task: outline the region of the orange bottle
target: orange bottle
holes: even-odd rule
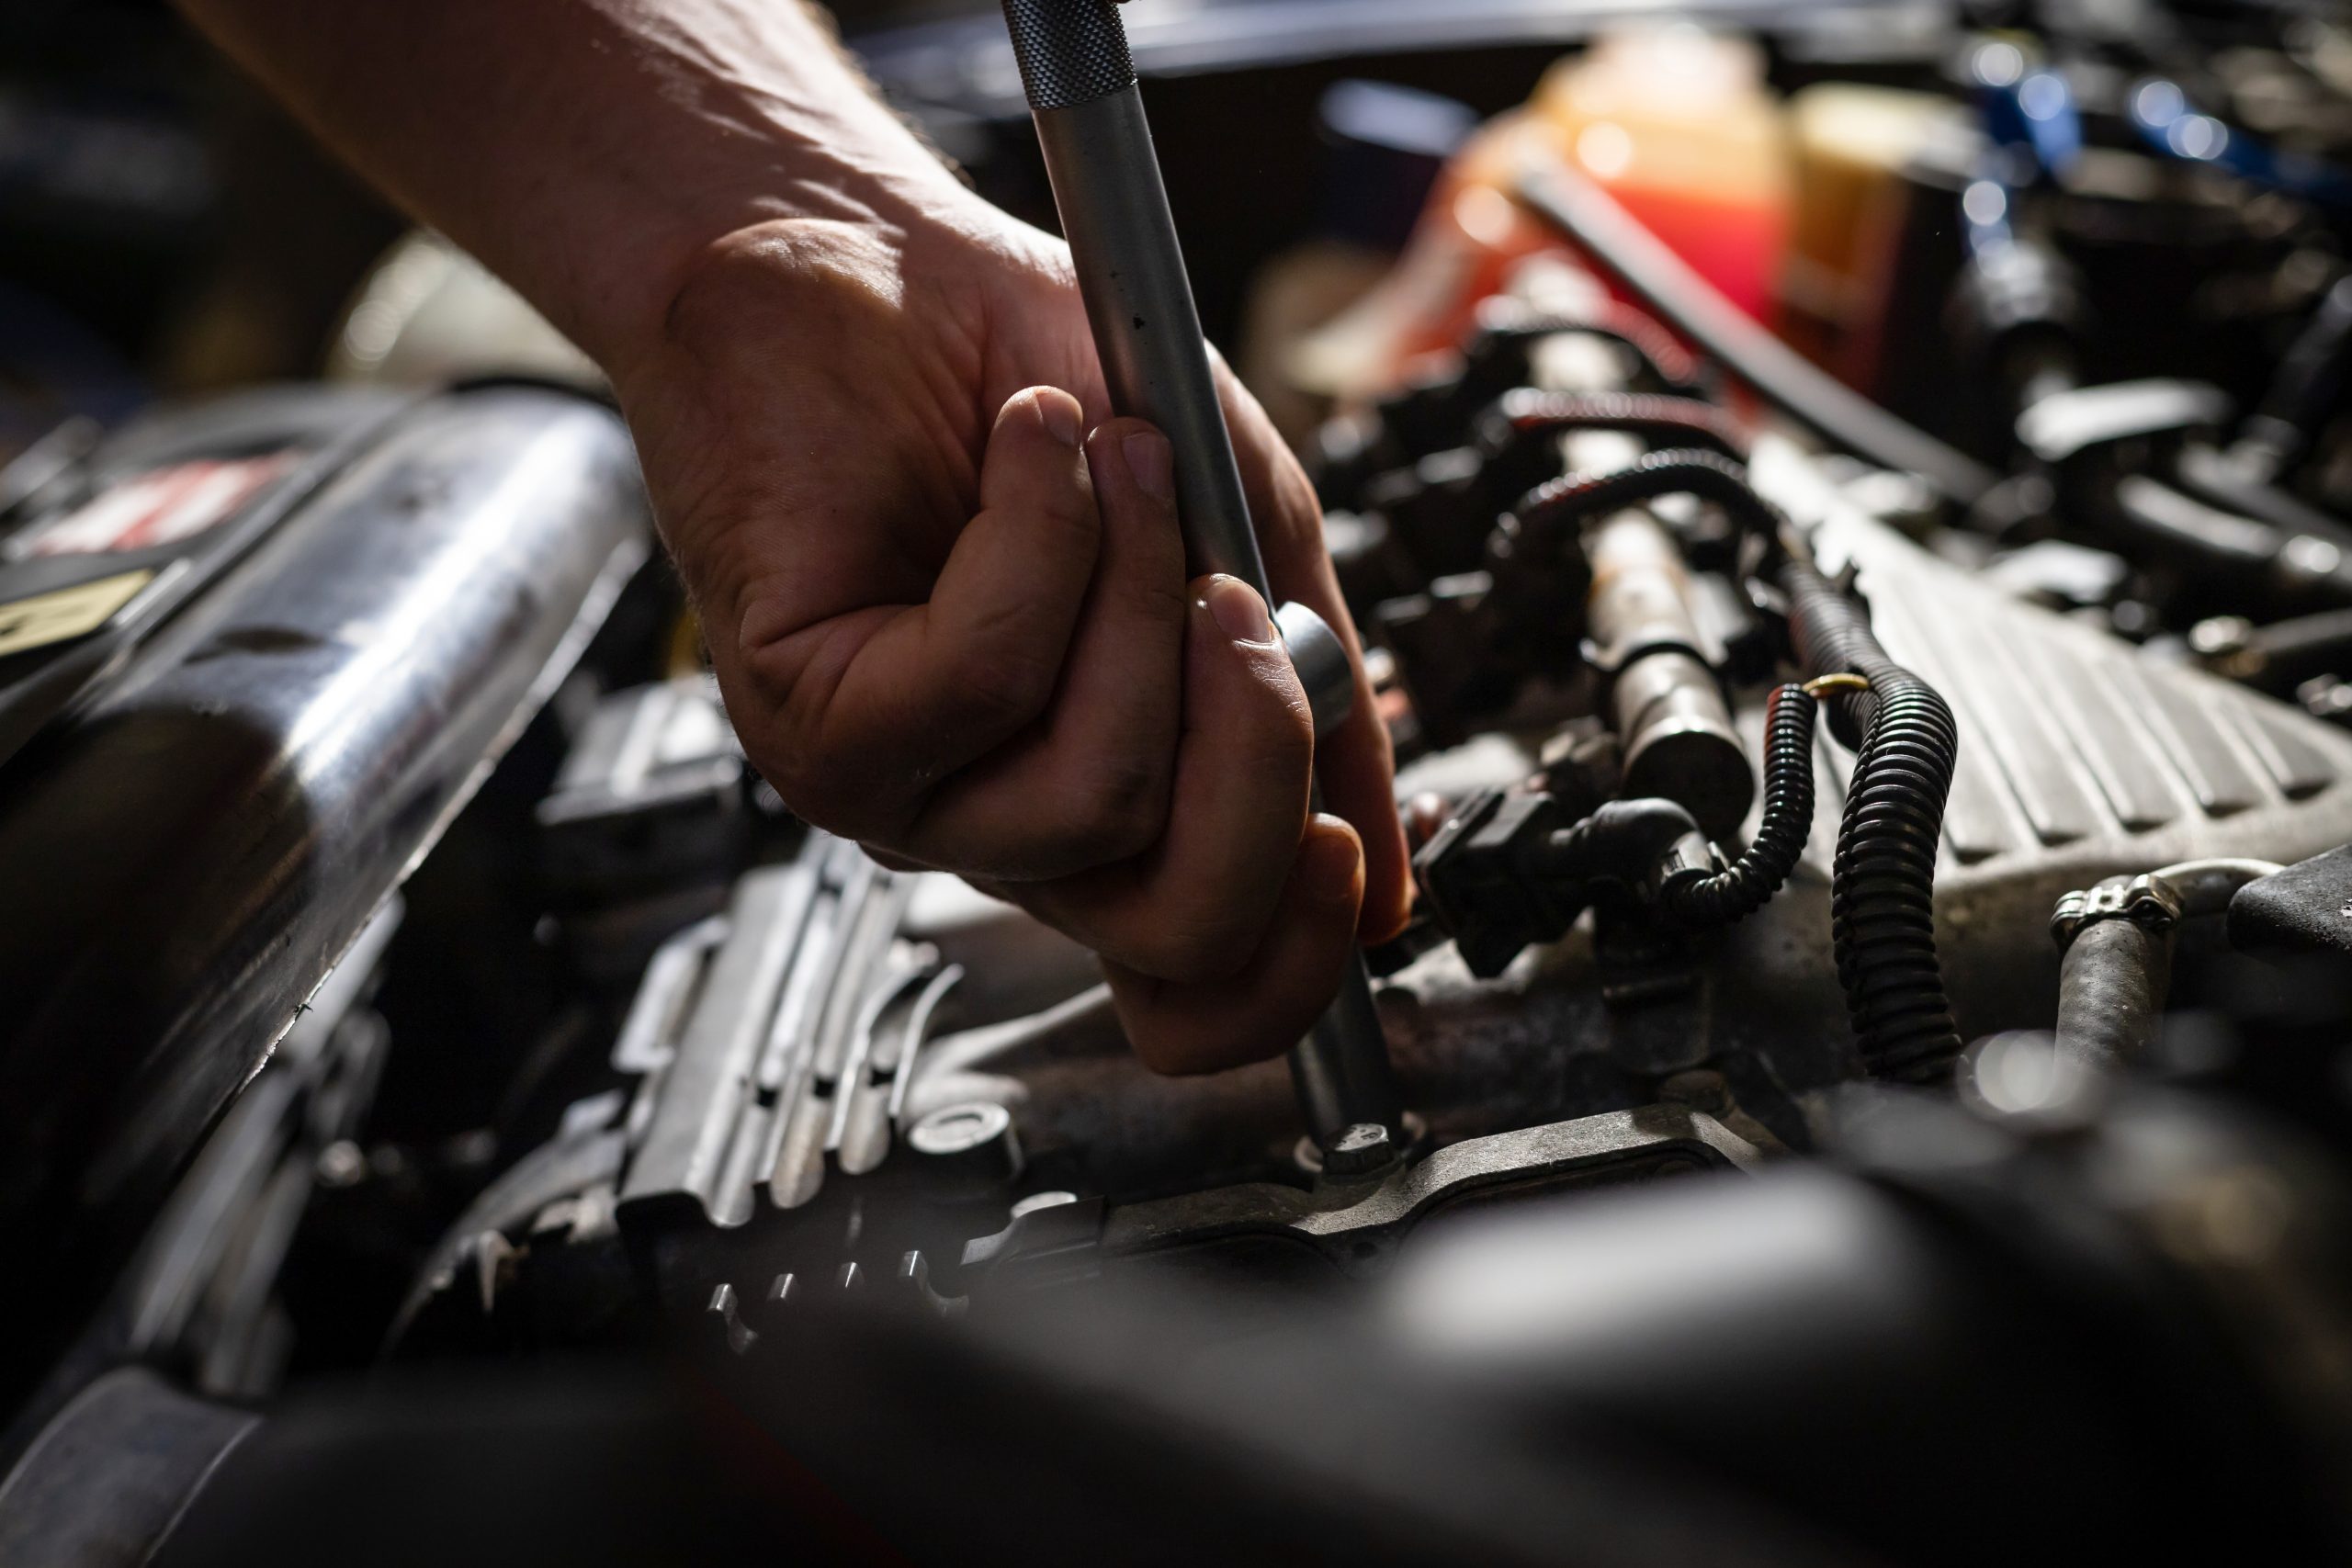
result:
[[[1302,384],[1341,397],[1373,395],[1404,379],[1415,359],[1458,344],[1479,300],[1501,289],[1513,265],[1530,254],[1561,248],[1558,237],[1510,198],[1510,185],[1531,156],[1569,164],[1601,185],[1741,309],[1766,320],[1790,222],[1790,161],[1780,108],[1764,83],[1761,58],[1752,44],[1684,26],[1611,34],[1550,69],[1527,105],[1488,122],[1446,168],[1395,272],[1359,303],[1300,346],[1292,372]]]
[[[1604,38],[1584,59],[1564,62],[1548,72],[1531,104],[1565,158],[1611,192],[1628,211],[1739,307],[1759,321],[1767,320],[1790,222],[1792,180],[1782,113],[1764,85],[1761,57],[1752,44],[1685,26]]]

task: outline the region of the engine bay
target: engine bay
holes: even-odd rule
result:
[[[1138,4],[1136,29],[1206,318],[1304,455],[1392,740],[1418,897],[1410,927],[1365,956],[1404,1115],[1317,1143],[1283,1063],[1169,1078],[1136,1060],[1084,948],[948,874],[892,869],[795,818],[743,756],[607,403],[541,374],[260,389],[26,448],[0,476],[0,1217],[27,1309],[10,1352],[0,1562],[390,1561],[456,1539],[461,1561],[746,1561],[782,1543],[817,1560],[1973,1562],[2016,1552],[2342,1550],[2351,1524],[2352,598],[2352,31],[2289,8],[2045,6],[1632,28],[1577,46],[1486,36],[1237,62]],[[984,68],[947,69],[993,15],[855,39],[879,83],[1010,209],[1050,211],[1026,131]],[[1318,104],[1319,173],[1286,194],[1350,217],[1280,249],[1186,188],[1215,158],[1219,89]]]

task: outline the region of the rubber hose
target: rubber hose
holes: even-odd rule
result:
[[[1860,1054],[1874,1075],[1924,1084],[1947,1079],[1962,1048],[1937,960],[1932,889],[1943,815],[1957,757],[1958,735],[1951,710],[1932,686],[1892,660],[1876,639],[1859,604],[1838,592],[1809,566],[1792,560],[1778,574],[1790,601],[1790,624],[1798,660],[1810,676],[1859,673],[1870,687],[1837,699],[1860,739],[1833,865],[1832,918],[1835,961]]]
[[[1559,231],[1603,272],[1738,381],[1837,446],[1885,468],[1917,473],[1950,499],[1968,506],[1979,502],[2000,478],[1984,465],[1896,418],[1826,374],[1741,310],[1592,181],[1563,166],[1524,169],[1514,185],[1514,195],[1530,212]]]
[[[1736,922],[1761,907],[1781,888],[1803,852],[1810,834],[1815,808],[1813,754],[1815,716],[1814,701],[1798,683],[1778,686],[1768,697],[1763,768],[1764,803],[1757,836],[1736,863],[1718,874],[1677,875],[1661,889],[1661,905],[1670,917],[1690,927],[1712,927]]]
[[[1603,878],[1637,885],[1678,840],[1699,834],[1697,824],[1686,808],[1675,802],[1653,796],[1609,801],[1575,824],[1552,834],[1543,846],[1534,867],[1542,875],[1580,885]]]
[[[2168,995],[2177,927],[2150,928],[2128,918],[2107,918],[2081,925],[2067,944],[2062,963],[2055,1040],[2060,1055],[2103,1071],[2127,1067],[2145,1055],[2158,1036]],[[2182,923],[2224,915],[2240,890],[2283,869],[2276,863],[2243,857],[2214,857],[2165,865],[2147,874],[2170,893]],[[2128,886],[2132,878],[2118,875],[2098,885],[2102,888]]]
[[[1638,393],[1568,393],[1521,388],[1507,392],[1475,423],[1479,442],[1491,458],[1507,454],[1525,443],[1576,431],[1619,431],[1650,439],[1713,449],[1730,458],[1745,458],[1747,447],[1744,434],[1718,406],[1695,398]]]
[[[1713,451],[1672,449],[1648,453],[1629,466],[1605,472],[1571,474],[1550,479],[1530,491],[1512,511],[1523,534],[1573,532],[1587,519],[1671,494],[1689,494],[1722,507],[1742,529],[1776,541],[1783,520],[1781,513],[1749,487],[1741,465]]]
[[[2061,1055],[2102,1071],[2122,1068],[2143,1057],[2156,1039],[2168,991],[2173,938],[2171,931],[2153,931],[2127,919],[2109,919],[2086,924],[2075,936],[2063,957],[2054,1041]]]

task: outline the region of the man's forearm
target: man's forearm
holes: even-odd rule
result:
[[[787,216],[903,222],[953,194],[954,179],[865,87],[820,20],[793,0],[178,0],[196,22],[398,203],[483,258],[610,369],[654,328],[681,272],[710,240],[750,223]]]

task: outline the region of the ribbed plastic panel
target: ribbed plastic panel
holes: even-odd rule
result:
[[[1998,874],[2022,862],[2141,870],[2190,856],[2245,853],[2289,862],[2352,838],[2352,737],[2279,702],[2188,668],[2162,663],[2104,634],[2014,600],[1880,526],[1833,513],[1818,545],[1833,567],[1840,555],[1856,561],[1877,633],[1891,653],[1935,684],[1954,708],[1962,745],[1944,829],[1947,863],[1964,884],[1974,868]],[[1849,759],[1833,746],[1824,792],[1838,807]]]

